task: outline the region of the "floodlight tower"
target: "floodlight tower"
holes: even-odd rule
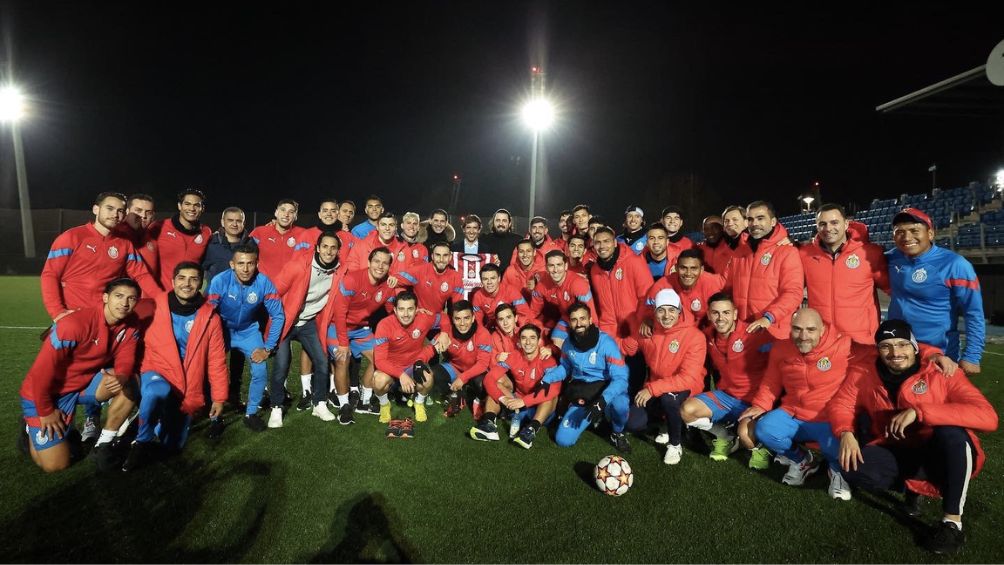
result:
[[[534,65],[531,69],[531,84],[530,99],[524,106],[522,110],[523,119],[533,134],[530,187],[529,210],[528,218],[532,219],[535,214],[536,185],[538,173],[539,149],[539,142],[541,133],[550,127],[554,120],[554,108],[545,96],[545,77],[542,67]]]
[[[14,83],[9,72],[10,63],[0,64],[0,124],[8,124],[11,132],[15,161],[22,228],[23,244],[25,258],[35,258],[35,246],[30,204],[22,139],[18,123],[25,117],[27,104],[24,96],[21,91]]]

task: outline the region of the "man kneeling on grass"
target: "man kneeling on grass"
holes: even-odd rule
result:
[[[436,354],[434,346],[426,342],[426,336],[439,317],[418,309],[416,295],[410,291],[404,291],[395,298],[394,315],[381,320],[377,326],[373,342],[373,352],[375,369],[373,375],[373,393],[379,401],[379,420],[382,424],[391,422],[391,405],[387,394],[396,386],[406,395],[414,395],[415,421],[422,422],[427,420],[425,398],[433,386],[432,372],[424,365],[419,374],[415,374],[415,366],[424,364]]]
[[[852,364],[847,378],[829,405],[829,416],[834,435],[840,440],[839,459],[843,474],[851,485],[870,490],[907,489],[908,513],[919,516],[916,495],[943,496],[943,518],[926,539],[924,545],[930,551],[941,554],[955,553],[963,546],[962,515],[970,480],[980,472],[985,458],[975,431],[992,432],[998,427],[998,417],[993,407],[959,367],[947,375],[930,359],[923,360],[910,325],[903,320],[888,320],[879,326],[875,336],[877,351]]]
[[[540,354],[541,329],[532,323],[523,326],[519,332],[520,351],[504,355],[505,359],[496,362],[485,378],[486,399],[485,414],[469,432],[473,439],[483,441],[499,440],[496,421],[501,405],[513,411],[509,432],[510,440],[527,449],[531,448],[536,434],[553,416],[561,389],[561,383],[543,384],[543,377],[549,370],[553,370],[557,364],[553,357],[542,358]]]
[[[22,384],[20,392],[25,429],[20,438],[35,463],[47,473],[66,469],[72,462],[71,446],[66,433],[71,430],[76,404],[91,405],[110,401],[104,427],[91,454],[100,471],[118,469],[121,461],[111,444],[118,430],[135,405],[137,395],[134,378],[137,346],[140,336],[138,321],[133,311],[140,294],[140,286],[133,279],[121,278],[107,283],[102,296],[102,305],[75,311],[55,322],[47,333],[42,348]]]

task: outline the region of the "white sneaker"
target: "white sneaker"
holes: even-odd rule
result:
[[[665,445],[669,443],[669,435],[667,432],[663,432],[656,435],[654,440],[656,444]]]
[[[782,483],[792,486],[799,486],[803,485],[807,477],[819,469],[819,463],[814,460],[811,452],[806,452],[805,458],[800,463],[796,463],[786,458],[781,458],[790,462],[788,471],[782,478]]]
[[[679,463],[681,459],[682,455],[682,445],[669,445],[667,449],[666,453],[664,457],[664,463],[668,465],[675,465]]]
[[[279,428],[283,427],[282,408],[280,407],[273,407],[271,409],[269,418],[267,424],[267,428]]]
[[[839,472],[835,472],[831,469],[828,469],[828,472],[830,480],[828,491],[829,496],[834,499],[846,500],[851,500],[852,494],[851,488]]]
[[[335,420],[336,416],[329,410],[326,403],[321,403],[314,406],[312,411],[312,415],[321,419],[321,420],[326,422]]]
[[[96,439],[100,434],[100,426],[97,418],[93,417],[86,417],[81,434],[82,441],[91,441]]]

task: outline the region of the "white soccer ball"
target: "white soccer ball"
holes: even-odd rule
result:
[[[594,476],[597,487],[606,494],[612,496],[620,496],[626,493],[633,484],[634,478],[632,470],[628,462],[618,455],[609,455],[600,460],[594,470]]]

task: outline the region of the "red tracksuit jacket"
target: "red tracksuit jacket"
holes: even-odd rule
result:
[[[192,261],[201,265],[212,232],[208,226],[200,224],[192,230],[187,230],[180,226],[180,221],[175,217],[159,220],[150,225],[148,229],[149,237],[156,242],[159,258],[159,275],[154,275],[159,278],[160,285],[164,290],[173,288],[172,279],[175,266],[184,261]]]
[[[527,289],[528,281],[533,277],[538,284],[543,278],[548,277],[546,272],[542,270],[537,270],[532,265],[530,269],[524,269],[516,258],[510,264],[503,275],[501,284],[517,290],[521,293],[529,305],[533,292]]]
[[[718,246],[712,247],[705,241],[695,246],[702,251],[706,271],[715,274],[724,274],[728,264],[735,252],[728,246],[724,238],[719,240]]]
[[[501,303],[507,303],[513,306],[517,315],[517,328],[532,320],[529,306],[521,293],[516,289],[502,284],[494,295],[490,295],[483,287],[479,287],[472,291],[469,301],[474,305],[475,318],[482,326],[491,331],[495,329],[495,310]]]
[[[715,387],[747,404],[751,404],[753,397],[761,383],[768,364],[769,351],[761,351],[764,345],[773,342],[773,337],[768,331],[760,331],[749,334],[745,331],[749,325],[745,322],[737,321],[733,332],[723,337],[712,329],[712,336],[708,341],[708,355],[720,378]]]
[[[274,280],[286,264],[292,260],[296,251],[307,248],[307,244],[303,242],[304,228],[293,226],[281,234],[274,222],[254,228],[249,235],[255,242],[259,250],[258,270]],[[308,245],[312,248],[313,244]]]
[[[407,327],[402,326],[396,316],[392,315],[380,321],[375,332],[374,343],[374,368],[397,380],[407,368],[411,368],[417,360],[428,361],[436,354],[433,345],[426,343],[426,336],[436,321],[436,316],[417,311],[414,321]]]
[[[772,234],[761,241],[754,253],[748,243],[749,233],[742,234],[742,241],[730,263],[726,273],[727,287],[731,288],[740,319],[751,323],[768,312],[776,319],[768,330],[778,339],[789,338],[791,317],[802,303],[804,275],[798,250],[789,245],[778,245],[788,234],[783,227],[778,223]]]
[[[530,307],[531,315],[547,329],[553,329],[559,320],[568,321],[567,308],[577,301],[582,302],[588,306],[594,323],[599,320],[596,311],[589,282],[581,277],[567,272],[561,283],[555,283],[549,274],[542,275],[538,281],[533,292]]]
[[[652,278],[644,259],[636,255],[627,245],[620,243],[618,247],[618,257],[610,271],[605,270],[597,263],[592,264],[589,271],[589,278],[594,294],[596,309],[599,318],[596,322],[600,330],[618,340],[632,335],[637,327],[636,307],[652,285]]]
[[[368,269],[346,273],[339,282],[338,291],[334,297],[334,303],[331,309],[325,309],[329,315],[324,321],[324,327],[334,324],[338,338],[338,346],[349,347],[348,331],[368,326],[370,317],[381,307],[391,313],[393,306],[394,290],[387,286],[386,279],[375,285],[370,282]]]
[[[433,263],[420,262],[407,267],[398,273],[401,284],[411,286],[418,299],[418,306],[434,313],[444,312],[446,303],[451,300],[455,303],[464,299],[464,292],[463,281],[460,273],[448,265],[442,273],[436,271]]]
[[[345,257],[346,267],[348,272],[368,268],[369,256],[372,251],[380,247],[387,247],[391,252],[392,258],[390,273],[394,277],[408,263],[407,259],[410,255],[410,251],[405,243],[401,238],[396,236],[389,242],[384,242],[380,239],[378,231],[375,230],[362,239],[357,239],[353,245],[350,252]]]
[[[638,338],[638,349],[644,356],[649,373],[645,386],[653,396],[657,397],[670,392],[690,391],[691,395],[699,393],[703,390],[706,371],[704,366],[707,346],[705,335],[693,325],[693,321],[684,310],[674,326],[668,329],[664,328],[656,321],[650,338]]]
[[[304,308],[313,267],[313,257],[308,261],[292,261],[286,264],[277,276],[271,277],[280,297],[285,314],[284,325],[278,342],[281,342],[297,322]],[[323,349],[327,352],[327,328],[329,321],[333,315],[335,300],[339,293],[340,284],[345,272],[343,263],[339,263],[332,276],[332,281],[325,305],[314,319],[317,329],[318,337]]]
[[[488,371],[490,364],[494,358],[492,347],[492,338],[489,332],[475,322],[475,332],[467,339],[458,338],[454,333],[450,321],[444,317],[442,321],[442,333],[450,339],[450,343],[444,354],[444,360],[452,365],[458,372],[457,378],[466,382]]]
[[[680,297],[684,310],[688,311],[699,328],[707,327],[709,323],[706,318],[708,301],[710,297],[724,288],[725,284],[724,277],[703,271],[692,289],[685,289],[679,279],[678,273],[674,272],[669,275],[661,278],[652,285],[644,296],[642,302],[639,306],[639,313],[644,315],[644,319],[651,319],[654,313],[655,296],[663,289],[670,288],[676,291]]]
[[[558,365],[555,358],[541,359],[539,355],[533,360],[527,359],[524,353],[520,350],[509,355],[505,362],[497,362],[493,364],[484,382],[487,394],[492,398],[500,401],[505,395],[498,383],[500,379],[507,376],[512,380],[515,392],[524,402],[526,407],[532,407],[560,396],[561,383],[553,383],[546,392],[542,390],[534,392],[534,388],[542,378],[546,371]]]

